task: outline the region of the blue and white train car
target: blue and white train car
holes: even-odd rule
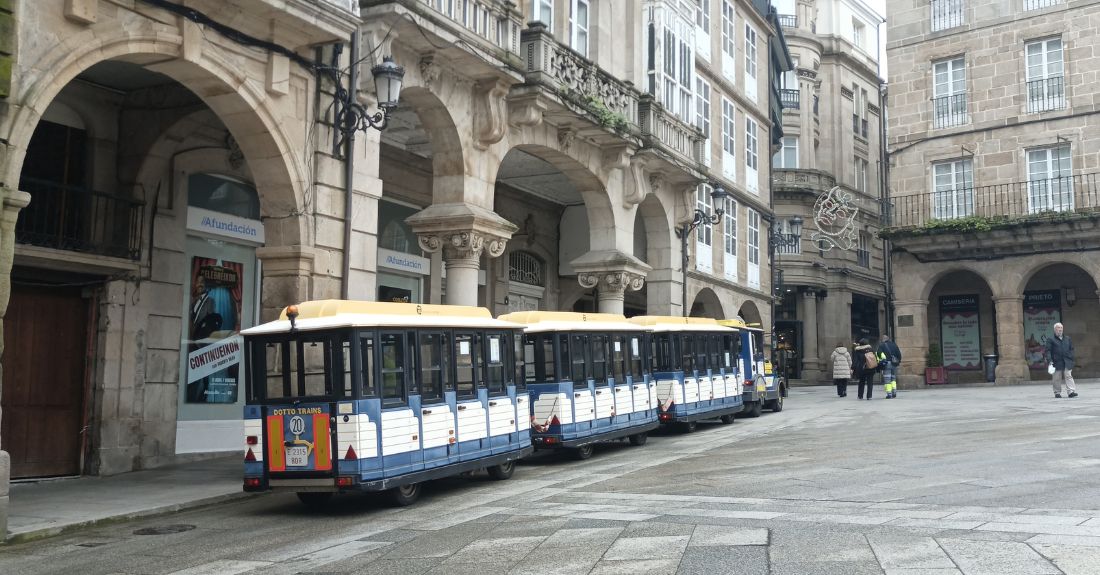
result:
[[[743,410],[742,380],[736,368],[740,341],[736,330],[719,325],[715,319],[671,316],[637,316],[628,321],[646,329],[650,346],[651,372],[656,385],[659,422],[667,424],[678,423],[687,431],[694,431],[698,420],[718,418],[725,423],[732,423],[735,415]]]
[[[738,319],[720,320],[718,324],[738,330],[740,338],[739,372],[743,374],[746,382],[743,393],[744,409],[743,413],[747,417],[758,417],[764,408],[777,412],[782,411],[784,399],[787,395],[787,386],[785,381],[775,375],[771,364],[766,358],[764,352],[764,334],[761,328],[749,325]]]
[[[518,325],[493,318],[487,309],[471,307],[325,300],[289,306],[278,320],[245,330],[247,400],[244,413],[246,441],[244,484],[245,491],[293,491],[307,504],[321,504],[336,492],[390,490],[396,503],[407,506],[417,499],[423,481],[484,468],[496,479],[506,479],[513,473],[516,460],[533,451],[530,438],[528,394],[516,379],[515,350],[520,333]]]
[[[569,448],[577,458],[586,459],[591,456],[594,443],[627,437],[633,445],[644,445],[649,431],[658,427],[655,384],[649,379],[644,329],[615,314],[530,311],[503,315],[500,319],[525,326],[521,348],[517,353],[517,362],[531,398],[532,443],[539,449]]]

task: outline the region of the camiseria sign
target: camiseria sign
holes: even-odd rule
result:
[[[187,217],[187,228],[190,230],[218,236],[262,245],[265,241],[263,224],[261,221],[189,206]]]

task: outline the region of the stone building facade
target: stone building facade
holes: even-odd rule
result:
[[[677,231],[700,207],[713,214],[700,185],[714,180],[722,157],[707,167],[705,137],[697,128],[696,3],[680,1],[541,0],[516,3],[503,0],[194,0],[75,0],[47,2],[0,1],[0,24],[11,21],[14,37],[0,39],[0,62],[12,61],[10,88],[0,94],[0,310],[5,310],[0,451],[0,531],[10,478],[118,473],[240,450],[239,330],[273,318],[285,305],[311,299],[340,298],[482,305],[497,313],[520,309],[566,309],[659,314],[692,313],[767,322],[771,272],[763,250],[770,192],[766,163],[778,118],[771,105],[776,26],[765,4],[727,3],[734,76],[721,92],[736,101],[736,159],[723,183],[738,199],[732,264],[713,249],[708,269],[693,241],[691,267],[683,270]],[[386,55],[405,68],[404,87],[382,130],[341,130],[352,100],[371,112],[378,109],[370,69]],[[755,179],[747,172],[747,148],[758,155]],[[751,69],[757,89],[743,89]]]
[[[1047,379],[1041,350],[1054,322],[1063,321],[1081,359],[1076,376],[1096,377],[1095,363],[1087,359],[1100,355],[1098,284],[1100,280],[1097,171],[1100,166],[1097,106],[1099,55],[1095,31],[1100,19],[1100,7],[1048,0],[891,2],[889,18],[890,102],[889,143],[892,213],[887,237],[892,241],[898,333],[905,354],[902,383],[922,384],[930,347],[948,369],[950,382],[980,380],[985,357],[997,355],[997,381]]]
[[[773,191],[776,219],[784,227],[795,216],[803,218],[802,236],[792,239],[789,229],[781,229],[788,241],[775,246],[783,281],[778,287],[777,324],[778,344],[791,356],[787,366],[790,378],[814,384],[831,378],[829,356],[838,344],[848,345],[865,337],[873,341],[886,331],[888,293],[883,242],[876,237],[882,225],[883,194],[881,156],[883,117],[878,60],[880,16],[859,0],[784,0],[776,4],[796,69],[784,76],[783,140],[772,161]],[[843,215],[824,209],[830,198],[846,207]]]

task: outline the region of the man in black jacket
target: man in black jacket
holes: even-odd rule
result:
[[[1046,343],[1046,355],[1049,362],[1053,364],[1056,371],[1053,376],[1053,385],[1055,397],[1061,399],[1063,380],[1069,392],[1068,397],[1073,398],[1078,396],[1071,371],[1075,367],[1074,356],[1074,348],[1070,337],[1063,334],[1064,328],[1063,323],[1055,323],[1054,328],[1054,336],[1048,339]]]

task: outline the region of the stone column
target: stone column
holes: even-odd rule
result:
[[[995,308],[998,349],[998,365],[996,371],[996,377],[997,383],[1014,383],[1030,380],[1030,372],[1025,359],[1024,349],[1023,322],[1023,297],[1019,295],[993,296]]]
[[[3,197],[3,211],[0,220],[0,357],[2,357],[4,344],[3,327],[3,319],[9,302],[11,291],[10,274],[14,257],[15,234],[14,230],[19,211],[28,205],[31,198],[30,194],[0,187],[0,193]],[[6,451],[0,449],[0,534],[6,533],[9,505],[10,457]],[[0,393],[2,393],[2,381],[0,381]],[[0,437],[0,445],[4,444]]]
[[[927,300],[895,300],[897,333],[895,339],[902,351],[902,361],[899,367],[898,380],[899,387],[905,389],[911,389],[920,387],[924,385],[924,371],[929,344],[928,337]]]
[[[821,379],[821,373],[820,354],[818,336],[818,317],[817,294],[814,290],[803,291],[803,319],[802,323],[803,329],[803,369],[802,380],[815,381]]]
[[[305,246],[294,245],[292,246],[272,246],[257,248],[256,254],[262,265],[261,310],[261,322],[276,320],[284,307],[312,299],[313,295],[311,287],[315,256],[313,249]]]
[[[623,314],[625,292],[629,290],[634,291],[640,290],[644,285],[646,276],[653,269],[633,256],[614,250],[605,251],[592,251],[572,261],[571,265],[578,274],[578,281],[581,286],[587,289],[597,288],[598,310],[601,313]]]

